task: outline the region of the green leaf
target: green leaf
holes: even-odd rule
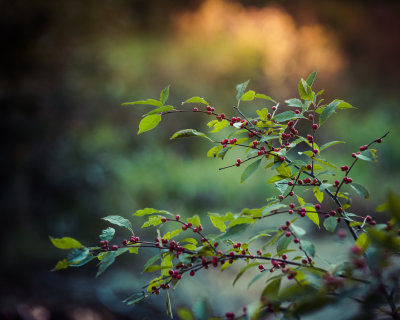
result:
[[[255,262],[247,265],[239,271],[239,272],[236,276],[233,282],[233,286],[234,286],[236,282],[237,282],[247,269],[254,267],[260,264],[257,262]]]
[[[340,103],[340,101],[334,100],[328,105],[324,108],[320,115],[319,122],[320,127],[335,111],[337,107]]]
[[[226,226],[224,222],[225,220],[220,216],[216,214],[209,214],[209,217],[212,224],[218,229],[222,232],[224,232],[226,230]]]
[[[275,183],[276,188],[280,191],[281,194],[283,194],[289,186],[288,186],[287,182],[290,180],[287,179],[286,179],[276,182]]]
[[[370,243],[370,241],[366,233],[362,233],[358,238],[355,243],[355,245],[362,249],[362,252],[366,252],[365,251],[368,247]]]
[[[265,121],[269,120],[268,119],[267,117],[268,113],[268,109],[266,108],[264,108],[260,110],[256,110],[256,112],[260,118],[260,120]]]
[[[140,227],[143,228],[152,226],[156,226],[162,223],[162,216],[158,215],[154,215],[149,217],[147,222],[146,222]]]
[[[346,142],[342,141],[330,141],[332,142],[328,142],[324,144],[320,147],[320,151],[321,151],[327,148],[337,144],[344,143]]]
[[[389,207],[388,204],[389,203],[383,203],[379,205],[378,205],[375,210],[377,212],[382,212],[387,211]]]
[[[304,79],[301,79],[298,85],[298,88],[299,94],[302,99],[312,101],[314,96],[311,88]]]
[[[173,319],[173,317],[171,303],[170,299],[169,290],[167,290],[166,293],[166,312],[168,316],[172,319]]]
[[[319,187],[314,187],[313,190],[314,195],[318,202],[322,203],[323,201],[323,193],[324,192],[320,191]]]
[[[193,311],[196,319],[199,320],[208,320],[211,318],[212,314],[212,310],[211,306],[209,302],[206,298],[202,298],[202,299],[196,302],[192,308]]]
[[[157,114],[169,111],[174,110],[174,107],[170,105],[166,106],[163,106],[156,109],[154,109],[151,111],[145,114],[144,116],[152,115],[153,114]]]
[[[111,223],[119,226],[124,227],[131,231],[133,234],[132,226],[130,221],[120,216],[116,215],[113,215],[102,218],[102,219],[107,221]]]
[[[223,147],[221,146],[215,146],[217,147],[212,147],[207,153],[207,157],[216,157],[217,154],[221,151]]]
[[[313,85],[317,72],[318,71],[315,71],[311,73],[308,77],[306,81],[309,86],[311,87]]]
[[[229,122],[225,119],[224,119],[220,121],[217,120],[217,123],[214,124],[213,129],[211,132],[213,133],[218,132],[224,128],[228,126],[229,126]]]
[[[291,237],[286,237],[284,234],[279,240],[277,243],[277,253],[281,252],[285,250],[286,250],[290,243],[291,243],[292,239]]]
[[[149,294],[147,294],[144,292],[137,292],[139,293],[135,293],[123,300],[123,303],[125,303],[128,305],[133,305],[138,303],[146,298]]]
[[[211,139],[205,134],[201,132],[199,132],[193,129],[183,129],[173,134],[171,138],[169,139],[183,138],[190,137],[194,137],[198,136],[199,137],[203,137],[211,141],[214,141]]]
[[[90,261],[92,257],[90,254],[90,250],[87,248],[81,248],[79,249],[75,248],[75,249],[71,251],[68,255],[67,261],[71,264],[77,265],[78,264],[90,257]]]
[[[239,100],[240,100],[244,94],[244,92],[250,80],[249,80],[245,82],[237,85],[236,87],[238,94],[237,92],[236,99]]]
[[[147,272],[148,268],[154,264],[152,263],[154,263],[160,259],[161,259],[161,258],[160,254],[156,254],[156,255],[148,259],[143,268],[143,271],[146,272]]]
[[[129,248],[125,247],[127,248],[123,248],[116,250],[118,251],[110,251],[105,254],[101,260],[99,264],[99,267],[96,277],[100,276],[105,270],[115,262],[115,258],[125,252],[129,250]]]
[[[302,206],[306,203],[305,202],[304,199],[299,196],[296,196],[298,201],[301,207]]]
[[[240,183],[242,183],[255,172],[258,168],[261,162],[261,159],[258,159],[246,167],[241,176],[241,180]]]
[[[111,227],[105,228],[107,229],[102,230],[102,234],[100,235],[99,236],[101,240],[106,241],[110,241],[112,240],[115,233],[115,229]]]
[[[141,209],[132,214],[132,215],[137,216],[142,216],[152,214],[161,213],[161,211],[156,209],[150,208],[144,208],[146,209]]]
[[[337,218],[332,216],[327,218],[326,218],[323,223],[324,226],[326,230],[333,233],[335,230],[338,223],[337,222]]]
[[[288,206],[282,203],[276,203],[274,204],[268,205],[264,208],[262,213],[264,217],[266,215],[267,215],[272,211],[287,207]]]
[[[337,166],[333,165],[335,164],[330,163],[323,159],[318,158],[314,158],[314,160],[320,163],[330,167],[333,168],[337,169]],[[315,171],[315,168],[314,169]]]
[[[315,209],[314,207],[310,206],[305,206],[306,212],[306,216],[314,223],[319,227],[319,218],[318,214]]]
[[[224,234],[218,236],[215,240],[222,241],[226,240],[234,236],[236,236],[242,233],[247,229],[249,225],[247,224],[240,224],[232,227],[227,230],[226,231]]]
[[[198,215],[194,215],[193,217],[187,219],[187,221],[193,224],[194,226],[199,227],[200,223],[201,225],[200,217]]]
[[[262,272],[261,274],[261,272],[255,276],[249,283],[247,287],[248,290],[252,284],[265,275],[265,272]]]
[[[266,301],[272,300],[276,300],[278,298],[279,288],[280,290],[281,277],[280,277],[271,281],[264,289],[261,295],[263,297],[267,300]]]
[[[134,105],[138,104],[151,105],[159,107],[162,107],[163,105],[160,101],[153,99],[145,99],[147,100],[143,100],[131,102],[122,103],[123,106],[128,105]]]
[[[315,255],[315,247],[313,243],[307,240],[302,240],[301,242],[301,246],[302,248],[309,256],[314,257]]]
[[[50,236],[49,235],[50,240],[54,246],[60,249],[69,249],[78,248],[82,247],[82,244],[78,241],[74,239],[69,237],[58,238],[54,238]]]
[[[270,97],[264,94],[257,94],[256,93],[255,98],[263,99],[276,103],[276,101]]]
[[[302,114],[297,114],[293,111],[287,111],[280,113],[274,116],[275,117],[271,118],[277,122],[284,122],[292,119],[305,118]]]
[[[356,157],[361,160],[372,162],[372,161],[376,162],[376,150],[372,149],[362,151],[360,154],[356,154]]]
[[[145,117],[140,121],[139,126],[139,130],[137,134],[139,134],[150,130],[156,127],[161,120],[161,115],[157,114],[152,114],[154,115],[149,115]]]
[[[163,266],[163,270],[161,272],[162,276],[166,277],[169,276],[169,269],[172,269],[173,267],[173,261],[172,263],[173,258],[169,253],[165,253],[162,258],[161,265],[162,268]],[[169,268],[164,268],[164,267],[168,267]]]
[[[51,271],[56,271],[68,268],[70,264],[69,263],[66,259],[64,259],[59,261],[58,261],[56,265]]]
[[[181,320],[195,320],[194,316],[192,312],[189,308],[181,307],[179,308],[177,308],[176,313],[178,314],[178,318]]]
[[[288,106],[293,107],[299,108],[303,108],[303,105],[300,99],[294,98],[290,99],[289,99],[285,101],[288,105]]]
[[[160,102],[164,105],[167,100],[169,96],[169,91],[170,85],[167,86],[161,91],[160,96]]]
[[[368,190],[363,186],[359,184],[355,183],[350,183],[352,184],[349,184],[351,188],[355,190],[357,194],[358,194],[368,200],[370,198]]]
[[[348,103],[342,100],[334,100],[339,102],[339,104],[337,106],[338,109],[345,109],[352,108],[356,109],[357,108]]]
[[[297,226],[292,223],[291,222],[290,227],[294,234],[298,237],[300,237],[306,234],[306,231],[302,228]]]
[[[186,103],[200,103],[204,104],[208,106],[210,104],[207,101],[202,98],[201,98],[197,96],[193,97],[183,102],[182,101],[182,105]]]
[[[240,100],[245,101],[252,101],[254,99],[255,95],[255,91],[251,90],[248,91],[244,94],[242,96],[240,99]]]

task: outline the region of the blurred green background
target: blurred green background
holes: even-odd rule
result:
[[[123,257],[99,279],[94,279],[96,265],[53,273],[49,272],[63,253],[51,246],[47,236],[73,236],[88,245],[97,243],[99,233],[107,224],[99,218],[112,214],[129,217],[132,212],[144,207],[164,209],[183,216],[211,212],[237,211],[245,207],[260,207],[274,191],[266,182],[270,176],[261,170],[243,184],[239,184],[241,169],[217,170],[227,162],[206,158],[205,153],[211,147],[205,140],[169,141],[169,137],[177,130],[192,127],[204,132],[207,118],[188,115],[166,116],[157,128],[140,136],[136,135],[141,113],[146,113],[146,106],[122,107],[122,102],[158,97],[162,88],[171,84],[170,103],[178,107],[182,101],[196,95],[206,98],[220,112],[232,114],[237,84],[252,79],[248,87],[280,101],[297,96],[297,82],[314,70],[319,70],[314,89],[326,89],[325,100],[343,99],[359,109],[340,112],[320,130],[319,141],[346,140],[347,144],[333,147],[328,155],[339,165],[348,164],[350,152],[390,130],[390,135],[379,147],[379,162],[358,164],[351,176],[370,190],[372,200],[366,201],[354,194],[354,210],[366,214],[384,201],[385,191],[400,188],[399,171],[400,151],[398,145],[400,50],[399,1],[226,1],[219,0],[165,1],[158,0],[72,1],[0,1],[2,40],[0,82],[0,92],[3,150],[1,157],[3,179],[1,196],[3,229],[1,233],[2,253],[0,297],[0,319],[160,319],[165,317],[164,302],[153,299],[133,309],[125,306],[119,301],[144,284],[145,277],[138,272],[150,253],[137,257]],[[194,280],[177,288],[175,304],[191,306],[209,293],[215,310],[223,312],[254,300],[257,296],[245,292],[248,298],[219,294],[213,298],[211,283],[230,286],[231,279],[214,271],[214,282]],[[262,103],[248,103],[242,107],[251,117]],[[142,235],[152,238],[154,233],[147,231]]]

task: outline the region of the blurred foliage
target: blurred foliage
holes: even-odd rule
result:
[[[5,229],[0,238],[3,244],[4,274],[10,280],[0,289],[5,305],[20,302],[24,287],[33,287],[32,277],[35,271],[51,270],[54,252],[47,240],[47,234],[80,236],[86,243],[97,238],[98,225],[93,225],[94,218],[114,214],[127,215],[139,208],[151,205],[182,214],[204,213],[205,208],[238,210],[250,203],[253,207],[264,201],[270,191],[265,183],[268,177],[251,178],[240,186],[240,173],[218,172],[221,161],[205,159],[206,143],[169,142],[170,134],[180,128],[180,117],[171,119],[139,145],[136,136],[139,113],[133,108],[120,107],[122,102],[154,96],[167,84],[171,84],[171,102],[177,104],[195,94],[201,94],[220,110],[228,112],[233,105],[235,84],[250,79],[254,88],[280,101],[296,93],[288,91],[298,79],[318,68],[320,77],[315,86],[329,89],[330,94],[341,97],[359,107],[359,111],[340,116],[325,131],[336,131],[338,140],[351,137],[352,144],[334,149],[348,153],[386,130],[392,130],[387,143],[381,146],[380,161],[367,169],[360,167],[357,178],[376,195],[364,209],[369,210],[381,201],[379,195],[387,189],[399,187],[399,152],[397,148],[398,88],[400,42],[397,37],[399,2],[386,0],[378,2],[298,1],[291,3],[271,1],[115,1],[16,1],[12,3],[0,2],[2,17],[0,25],[4,48],[1,52],[0,94],[4,150],[0,158],[3,169],[1,201]],[[24,272],[21,284],[13,283],[15,275]],[[43,287],[42,299],[46,300],[50,294]],[[10,295],[7,289],[13,286],[16,294]],[[27,263],[31,266],[32,274],[25,271]],[[193,118],[184,118],[198,127]],[[158,168],[150,172],[148,165]],[[218,173],[223,179],[213,179]]]

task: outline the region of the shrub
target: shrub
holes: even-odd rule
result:
[[[221,169],[239,170],[235,167],[246,167],[241,174],[240,182],[244,182],[261,166],[275,174],[267,181],[276,187],[279,194],[268,198],[264,206],[225,214],[209,213],[209,230],[203,227],[199,215],[184,219],[179,215],[162,210],[146,208],[133,213],[134,219],[145,219],[141,228],[155,227],[155,239],[142,239],[135,233],[129,220],[117,215],[102,218],[111,224],[127,229],[131,235],[120,243],[112,242],[116,230],[111,226],[101,232],[99,245],[88,247],[71,238],[49,238],[57,248],[70,250],[68,257],[57,263],[54,270],[82,266],[93,260],[98,262],[98,277],[123,253],[139,254],[139,249],[154,249],[158,252],[144,264],[143,271],[156,274],[153,280],[145,285],[143,291],[136,292],[123,301],[130,305],[138,303],[147,297],[165,292],[167,299],[167,314],[173,317],[169,291],[188,277],[198,275],[199,270],[217,268],[222,271],[239,261],[245,264],[233,281],[234,285],[245,272],[255,275],[249,286],[261,278],[267,281],[259,299],[239,313],[227,312],[224,317],[228,319],[298,319],[305,314],[324,311],[326,307],[346,308],[342,319],[398,319],[399,267],[397,255],[400,249],[400,200],[393,194],[389,194],[386,202],[377,208],[378,211],[388,211],[392,218],[384,224],[377,224],[370,214],[351,213],[351,191],[368,200],[369,196],[367,189],[351,179],[351,171],[358,161],[376,162],[376,147],[389,133],[372,139],[344,159],[345,165],[339,167],[322,157],[325,150],[344,141],[331,141],[319,146],[316,133],[335,112],[355,108],[343,100],[334,100],[328,104],[323,104],[322,91],[316,93],[311,89],[317,72],[313,72],[306,80],[302,79],[298,85],[299,98],[288,99],[284,108],[271,97],[247,89],[248,81],[237,85],[235,116],[230,117],[218,111],[202,98],[193,97],[183,102],[182,110],[166,104],[169,93],[169,86],[162,90],[159,100],[149,99],[126,103],[124,105],[146,104],[156,108],[144,115],[139,125],[138,134],[151,130],[168,114],[187,112],[212,118],[207,124],[212,133],[224,130],[228,132],[226,138],[217,141],[205,133],[192,129],[181,130],[172,135],[171,139],[194,137],[206,139],[214,145],[207,153],[207,157],[223,158],[233,149],[241,149],[244,155]],[[329,263],[316,256],[316,248],[299,223],[302,219],[336,237],[343,238],[348,231],[355,242],[351,247],[341,249],[348,252],[348,259],[342,263]],[[240,103],[260,99],[271,105],[270,110],[266,107],[256,111],[256,115],[251,118],[240,110]],[[234,240],[245,231],[261,225],[263,231],[256,233],[252,232],[241,242]],[[268,218],[279,215],[281,222],[277,227],[266,229]],[[190,310],[178,310],[179,318],[194,319]],[[308,130],[303,134],[298,131],[300,122]],[[312,194],[313,203],[304,200],[306,193]],[[309,150],[299,152],[297,146],[301,144]],[[358,306],[348,310],[349,301]],[[174,226],[165,233],[165,225]]]

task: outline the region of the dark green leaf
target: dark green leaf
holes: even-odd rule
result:
[[[258,262],[255,262],[247,265],[239,271],[239,272],[236,276],[233,282],[233,286],[234,286],[236,282],[237,282],[247,269],[260,265],[259,264]]]
[[[369,198],[369,193],[367,189],[363,186],[359,184],[355,183],[350,183],[352,184],[348,184],[356,191],[356,193],[368,200],[370,197]]]
[[[323,223],[324,226],[326,230],[330,232],[334,232],[338,223],[337,222],[337,218],[332,216],[327,218],[326,218]]]
[[[138,104],[151,105],[159,107],[162,107],[163,105],[160,101],[153,99],[146,99],[148,100],[143,100],[131,102],[127,102],[122,104],[123,106],[128,105],[134,105]]]
[[[145,117],[140,121],[139,126],[139,130],[137,134],[139,134],[150,130],[156,127],[161,120],[161,115],[157,114],[152,114],[154,115],[149,115]]]
[[[99,267],[96,277],[100,276],[105,270],[115,262],[115,258],[124,253],[128,251],[130,249],[127,247],[123,248],[121,248],[116,251],[110,251],[105,254],[102,258],[99,264]]]
[[[228,229],[225,233],[221,235],[216,238],[215,239],[219,241],[223,241],[225,240],[241,234],[242,233],[247,229],[249,225],[247,224],[239,224],[241,225],[236,225]]]
[[[313,85],[317,72],[318,71],[315,71],[311,73],[308,77],[306,81],[309,86],[311,87]]]
[[[145,299],[149,294],[147,294],[144,292],[138,292],[133,294],[127,298],[123,300],[123,302],[129,305],[133,305]]]
[[[265,272],[261,272],[255,276],[249,283],[247,287],[248,288],[250,288],[251,285],[267,273]]]
[[[119,226],[124,227],[133,232],[131,222],[128,220],[120,216],[116,215],[112,215],[102,218],[102,219],[107,221],[111,223]]]
[[[183,129],[173,134],[171,138],[169,139],[183,138],[190,137],[194,137],[198,136],[199,137],[203,137],[211,141],[213,141],[203,133],[201,132],[199,132],[193,129]]]
[[[148,259],[143,268],[143,270],[145,273],[147,269],[154,263],[160,259],[161,259],[161,258],[160,254],[156,254],[156,255]]]
[[[250,80],[249,80],[245,82],[237,85],[236,87],[238,94],[237,92],[236,99],[239,100],[240,100],[244,94],[246,88]]]
[[[261,159],[258,159],[246,167],[241,176],[241,183],[242,183],[255,172],[258,168],[261,162]]]
[[[170,85],[166,86],[161,92],[160,97],[160,102],[164,105],[167,100],[169,96],[169,91]]]
[[[290,243],[291,243],[292,239],[291,237],[286,237],[284,234],[279,240],[277,244],[277,253],[281,252],[285,250],[286,250]]]
[[[281,278],[280,277],[271,281],[264,289],[261,295],[263,297],[268,301],[275,300],[278,298],[279,289],[280,289]]]
[[[196,318],[196,319],[201,320],[209,320],[212,314],[212,311],[211,306],[209,302],[206,298],[202,298],[202,299],[196,302],[193,307],[193,311]]]
[[[280,192],[282,194],[285,192],[288,187],[287,181],[288,182],[289,180],[288,179],[285,179],[281,180],[277,182],[275,182],[275,185],[276,187]]]
[[[315,248],[313,243],[307,240],[302,240],[301,242],[301,246],[302,248],[309,256],[314,257],[315,255]]]
[[[274,203],[276,204],[272,204],[267,206],[263,209],[263,213],[261,214],[265,215],[269,214],[272,211],[287,207],[288,206],[282,203]]]
[[[71,264],[77,264],[88,258],[89,255],[90,256],[90,252],[88,248],[82,248],[78,249],[75,249],[71,251],[68,255],[67,261]]]
[[[111,227],[105,228],[107,229],[102,230],[102,234],[100,235],[99,236],[101,240],[106,241],[110,241],[112,240],[115,233],[115,229]]]
[[[335,111],[337,107],[340,103],[340,101],[334,100],[328,105],[324,108],[320,115],[319,122],[320,127]]]
[[[210,104],[207,101],[202,98],[195,96],[197,97],[193,97],[183,102],[182,101],[182,105],[186,103],[200,103],[204,104],[208,106]]]
[[[357,158],[362,160],[371,162],[374,161],[376,162],[376,157],[375,152],[377,151],[373,149],[363,150],[360,154],[356,154],[356,156]]]
[[[274,120],[277,122],[284,122],[292,119],[305,118],[302,114],[297,114],[293,111],[287,111],[280,113],[273,117],[273,121]]]
[[[49,235],[50,240],[54,246],[60,249],[69,249],[78,248],[82,247],[82,244],[78,241],[74,239],[69,237],[58,238],[54,238],[50,236]]]

